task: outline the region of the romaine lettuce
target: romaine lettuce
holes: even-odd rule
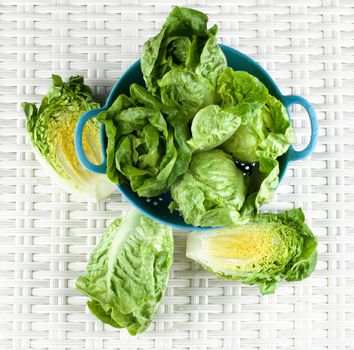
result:
[[[148,90],[154,95],[159,96],[164,104],[180,108],[190,120],[201,107],[217,102],[218,96],[216,92],[217,80],[220,74],[226,66],[226,59],[216,41],[217,25],[207,30],[207,23],[208,19],[206,15],[193,9],[174,7],[165,22],[159,34],[145,42],[141,62],[142,71]]]
[[[90,109],[98,108],[99,104],[93,101],[89,87],[85,85],[83,77],[70,77],[67,83],[63,82],[62,78],[56,74],[52,76],[53,85],[43,99],[39,108],[33,103],[22,102],[22,107],[26,115],[26,127],[38,159],[52,177],[69,192],[76,193],[83,197],[97,201],[106,197],[114,191],[114,187],[104,176],[91,173],[82,166],[77,157],[74,144],[74,132],[79,117]],[[101,150],[99,124],[94,120],[90,120],[86,123],[83,133],[83,146],[86,156],[92,163],[101,164],[103,157]]]
[[[85,273],[77,279],[76,285],[79,290],[91,299],[87,304],[93,314],[103,322],[118,328],[126,328],[131,335],[135,335],[144,331],[149,325],[160,301],[164,295],[173,258],[173,240],[172,229],[134,211],[126,217],[116,219],[105,231],[100,241],[91,254]]]
[[[242,221],[239,212],[244,202],[246,194],[246,188],[243,174],[235,165],[231,156],[219,149],[214,149],[209,151],[199,153],[193,156],[188,170],[181,179],[177,180],[171,187],[171,193],[173,201],[170,206],[170,209],[177,209],[181,212],[186,223],[196,226],[228,226]]]
[[[304,221],[304,216],[301,209],[294,209],[278,214],[265,214],[259,215],[246,224],[218,230],[205,232],[193,232],[188,235],[187,246],[186,256],[200,263],[211,272],[222,278],[240,281],[249,284],[258,284],[262,294],[273,293],[279,281],[283,279],[287,281],[298,281],[307,277],[314,271],[317,260],[317,254],[316,250],[317,240]]]
[[[231,108],[235,114],[246,117],[251,115],[259,109],[262,108],[268,99],[269,95],[268,91],[264,84],[261,82],[254,76],[244,71],[235,71],[228,66],[220,75],[217,82],[217,91],[221,100],[221,106],[224,108]]]
[[[294,140],[294,132],[292,128],[285,108],[281,102],[269,94],[265,86],[255,77],[246,72],[234,71],[230,68],[226,68],[219,78],[218,83],[218,89],[224,110],[233,113],[241,118],[241,124],[232,136],[219,147],[233,156],[234,160],[240,163],[251,163],[252,168],[257,161],[256,170],[250,177],[247,198],[242,213],[243,217],[256,214],[260,206],[269,202],[272,198],[278,184],[279,166],[277,158],[286,152]]]
[[[269,95],[265,104],[260,108],[249,113],[239,114],[242,120],[241,125],[236,131],[222,146],[224,150],[233,155],[234,159],[246,163],[258,162],[263,157],[270,157],[274,159],[285,153],[294,141],[294,132],[292,128],[285,108],[281,102],[273,96]],[[238,104],[228,109],[237,115]]]
[[[107,111],[103,111],[98,115],[97,119],[105,124],[106,133],[108,141],[107,148],[107,175],[112,182],[120,184],[129,181],[132,189],[141,196],[148,197],[156,196],[167,190],[177,177],[186,171],[191,157],[191,153],[186,143],[188,135],[187,126],[184,117],[180,117],[178,110],[166,108],[157,98],[153,96],[144,88],[134,84],[130,88],[131,98],[121,94]],[[170,124],[166,123],[169,118],[172,120]]]

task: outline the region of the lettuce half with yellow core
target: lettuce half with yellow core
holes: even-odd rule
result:
[[[128,216],[114,220],[104,233],[100,241],[91,254],[85,273],[77,279],[76,286],[80,291],[91,299],[87,304],[92,313],[103,322],[118,328],[126,328],[131,335],[135,335],[144,331],[150,324],[159,303],[164,295],[173,258],[173,251],[174,247],[171,227],[161,224],[133,210]]]
[[[205,232],[193,232],[188,234],[186,256],[198,262],[211,272],[221,278],[240,281],[249,284],[258,284],[262,294],[274,293],[279,281],[283,280],[290,281],[299,281],[309,276],[314,271],[317,260],[317,240],[304,221],[304,215],[301,209],[294,209],[278,214],[263,214],[255,217],[245,224],[232,227]]]
[[[53,85],[43,99],[39,108],[33,103],[22,102],[22,107],[26,115],[26,127],[38,159],[47,170],[51,176],[69,192],[74,192],[85,198],[96,201],[103,199],[113,192],[114,188],[105,176],[94,174],[83,167],[77,157],[74,142],[74,133],[79,117],[86,112],[100,106],[92,98],[90,88],[84,84],[84,79],[80,76],[71,77],[65,83],[59,75],[52,75]],[[101,164],[103,159],[101,149],[99,123],[92,118],[85,125],[83,132],[83,147],[88,160],[95,164]]]

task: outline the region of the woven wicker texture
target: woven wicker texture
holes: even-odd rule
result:
[[[185,258],[185,232],[175,232],[175,260],[165,297],[148,331],[134,338],[125,331],[116,330],[97,321],[85,308],[86,299],[74,289],[75,279],[83,272],[88,257],[104,229],[116,217],[131,207],[117,194],[99,204],[82,201],[75,196],[67,194],[54,184],[36,160],[26,135],[24,114],[20,110],[21,101],[39,101],[49,88],[51,73],[67,76],[81,73],[102,101],[117,79],[139,57],[144,41],[158,31],[172,5],[168,0],[107,0],[103,1],[63,0],[1,0],[0,11],[0,150],[1,154],[0,193],[1,208],[0,239],[0,349],[125,349],[170,349],[287,350],[354,349],[354,97],[354,0],[269,0],[175,1],[174,4],[191,6],[208,14],[212,23],[218,23],[220,41],[249,55],[263,66],[277,82],[284,94],[298,94],[308,99],[315,107],[319,121],[319,141],[315,151],[310,158],[291,164],[274,200],[267,208],[273,210],[301,206],[305,211],[308,223],[319,238],[319,263],[312,277],[300,283],[283,283],[274,295],[261,297],[257,288],[218,279]],[[299,149],[305,145],[309,135],[309,124],[306,114],[296,105],[292,114]]]

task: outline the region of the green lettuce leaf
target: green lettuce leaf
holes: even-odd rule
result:
[[[187,115],[188,119],[191,119],[194,115],[203,105],[207,105],[211,100],[207,94],[205,88],[201,82],[197,80],[194,73],[186,70],[174,69],[166,73],[158,83],[161,91],[161,99],[163,103],[169,106],[174,106],[180,109]]]
[[[85,273],[77,279],[76,285],[79,290],[91,299],[87,304],[91,312],[103,322],[118,328],[126,328],[131,335],[135,335],[144,331],[149,325],[164,294],[168,280],[169,272],[173,257],[173,245],[172,230],[167,226],[158,223],[151,219],[133,211],[128,217],[116,219],[105,231],[99,243],[92,253],[89,260]]]
[[[181,179],[177,180],[171,187],[171,193],[173,201],[170,206],[170,209],[178,209],[181,213],[186,223],[196,226],[218,226],[235,224],[242,221],[239,212],[244,202],[246,194],[246,188],[243,174],[235,165],[231,156],[219,149],[215,149],[200,153],[193,156],[188,170]]]
[[[187,140],[190,136],[189,127],[184,114],[175,108],[173,107],[164,105],[161,100],[150,94],[147,89],[137,84],[132,84],[130,87],[131,96],[140,104],[150,108],[155,109],[161,112],[173,130],[175,143],[177,151],[177,158],[168,180],[169,186],[174,183],[177,177],[185,173],[188,168],[191,158],[191,152],[187,144]]]
[[[285,108],[282,103],[270,94],[265,104],[254,112],[241,115],[242,125],[236,131],[222,146],[225,151],[233,155],[234,159],[241,162],[250,163],[257,162],[263,157],[269,157],[275,159],[286,152],[291,144],[294,142],[294,132],[292,128]],[[229,108],[234,114],[236,107]]]
[[[237,115],[245,117],[254,113],[265,104],[269,97],[269,94],[267,89],[262,82],[261,82],[254,76],[244,71],[235,71],[228,66],[220,75],[217,82],[217,90],[221,100],[221,104],[223,108],[232,108],[233,112]]]
[[[107,139],[107,176],[112,182],[120,184],[129,181],[131,188],[141,196],[148,197],[156,196],[166,191],[171,184],[182,174],[187,170],[191,155],[186,143],[188,136],[185,119],[179,111],[164,106],[160,100],[150,94],[143,88],[134,83],[130,88],[131,98],[121,94],[108,110],[100,113],[96,119],[105,124]],[[168,124],[166,120],[170,118],[176,121]]]
[[[226,66],[226,60],[221,50],[218,46],[215,37],[217,30],[217,26],[207,29],[207,15],[189,8],[174,7],[163,26],[159,34],[145,42],[141,62],[142,72],[148,89],[152,94],[161,98],[162,102],[166,105],[178,107],[184,112],[188,119],[192,118],[199,109],[212,103],[216,103],[218,98],[216,90],[218,77]]]
[[[280,280],[293,281],[299,281],[309,276],[314,271],[317,260],[317,240],[304,221],[304,215],[301,209],[294,209],[278,214],[266,214],[258,215],[246,224],[207,232],[193,232],[188,235],[186,256],[198,262],[211,272],[224,279],[236,280],[249,284],[258,284],[262,294],[273,293]]]
[[[241,123],[241,119],[230,112],[222,110],[223,109],[216,105],[210,105],[200,110],[195,116],[191,126],[192,138],[187,142],[193,151],[205,151],[216,147],[220,145],[233,135]]]
[[[100,106],[92,98],[90,88],[84,84],[84,79],[80,76],[71,77],[65,83],[59,75],[52,75],[53,85],[43,99],[39,108],[33,103],[22,102],[22,107],[26,116],[26,128],[37,157],[42,165],[56,182],[69,192],[77,194],[90,200],[98,201],[108,196],[114,191],[114,187],[104,176],[91,173],[82,166],[77,157],[74,144],[74,133],[79,117],[86,112]],[[83,147],[88,160],[95,164],[101,164],[103,159],[101,152],[100,135],[99,126],[96,120],[92,119],[85,124],[83,132]]]

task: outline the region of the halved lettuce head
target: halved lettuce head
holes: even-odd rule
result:
[[[43,99],[39,108],[33,103],[22,102],[22,107],[26,115],[26,127],[37,157],[43,166],[56,181],[69,192],[76,193],[85,198],[96,201],[103,199],[114,191],[114,186],[107,180],[105,176],[91,173],[82,166],[76,154],[74,142],[74,133],[79,117],[86,112],[100,106],[92,98],[90,88],[84,84],[83,76],[70,77],[67,83],[63,82],[62,78],[56,74],[52,76],[53,85]],[[95,164],[101,164],[103,159],[101,149],[99,123],[92,119],[87,122],[83,131],[83,148],[88,159]]]
[[[181,213],[186,223],[196,226],[219,226],[235,224],[242,221],[239,212],[244,202],[246,194],[246,188],[243,174],[235,165],[231,156],[219,149],[215,149],[208,151],[199,153],[193,156],[188,170],[181,179],[177,180],[171,187],[171,193],[173,201],[170,206],[170,209],[178,209]]]
[[[154,95],[159,96],[164,104],[180,108],[190,120],[194,115],[201,107],[217,102],[216,86],[218,77],[226,66],[226,59],[216,41],[217,26],[207,29],[207,23],[208,19],[206,15],[195,10],[181,7],[174,7],[165,22],[159,34],[145,42],[141,62],[142,71],[148,90]]]
[[[258,284],[262,294],[273,293],[280,280],[293,281],[298,281],[307,277],[314,271],[317,260],[317,240],[304,221],[304,215],[301,209],[294,209],[278,214],[266,214],[258,215],[246,224],[207,232],[193,232],[188,235],[186,256],[198,262],[211,272],[224,279],[235,280],[249,284]]]
[[[91,254],[85,273],[77,279],[76,286],[80,291],[91,299],[87,304],[92,313],[103,322],[118,328],[126,328],[131,335],[135,335],[144,331],[149,325],[156,311],[158,305],[164,295],[173,258],[173,245],[172,229],[134,211],[125,218],[118,218],[106,229],[99,243]]]

